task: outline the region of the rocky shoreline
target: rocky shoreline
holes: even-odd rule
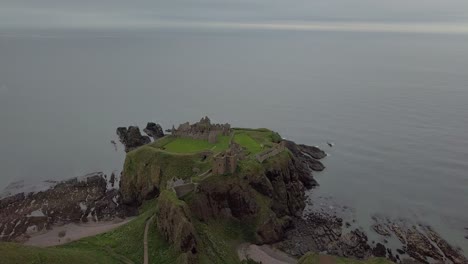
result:
[[[283,241],[274,244],[275,247],[295,257],[300,257],[310,251],[339,256],[360,259],[366,259],[373,256],[386,258],[396,263],[443,263],[466,264],[468,260],[459,249],[452,246],[429,226],[420,224],[415,225],[403,220],[393,220],[386,218],[372,217],[373,223],[372,228],[382,242],[369,241],[368,235],[360,228],[352,228],[350,223],[333,214],[312,211],[301,218],[293,218],[293,228],[288,230]],[[391,238],[398,240],[398,246],[388,243]]]
[[[107,180],[107,176],[100,172],[80,177],[74,178],[53,184],[49,189],[37,192],[22,192],[4,198],[0,200],[0,241],[6,241],[23,242],[31,235],[42,231],[51,229],[55,225],[62,225],[70,223],[84,223],[92,221],[96,222],[105,221],[110,221],[116,218],[123,218],[136,213],[136,209],[124,205],[119,202],[120,198],[119,191],[114,188],[107,188],[114,185],[115,177],[113,174]]]

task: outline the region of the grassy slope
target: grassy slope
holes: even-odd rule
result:
[[[4,243],[0,242],[0,263],[5,264],[31,264],[48,263],[52,264],[56,263],[63,264],[99,263],[105,264],[110,263],[120,263],[117,259],[105,253],[80,249],[46,248],[41,248],[25,246],[13,243]]]
[[[198,155],[194,154],[180,154],[168,153],[159,149],[149,146],[143,146],[127,154],[124,166],[124,175],[134,175],[135,179],[146,181],[149,179],[154,182],[163,183],[159,186],[165,187],[165,182],[172,178],[188,179],[189,178],[197,175],[198,173],[194,172],[192,168],[198,168],[202,173],[211,167],[211,160],[209,159],[202,161]],[[142,184],[137,183],[140,187]],[[162,171],[162,175],[159,173]]]
[[[188,138],[178,138],[174,139],[163,146],[166,151],[174,153],[194,153],[206,150],[211,150],[215,152],[219,152],[223,151],[227,149],[229,145],[229,136],[220,136],[217,143],[213,144],[210,143],[206,140],[199,140]]]
[[[235,142],[246,148],[247,148],[248,151],[253,154],[256,154],[262,151],[263,149],[261,145],[251,137],[249,135],[247,132],[239,132],[235,134],[234,138],[234,142]]]
[[[220,152],[226,150],[229,146],[229,136],[220,136],[216,144],[211,144],[205,140],[199,140],[188,138],[176,138],[172,136],[166,136],[149,145],[154,148],[162,149],[171,153],[195,153],[208,150],[211,150],[215,152]],[[236,128],[234,130],[235,134],[234,141],[247,148],[249,152],[255,154],[263,150],[262,145],[268,147],[272,145],[272,142],[277,142],[282,139],[277,133],[267,129],[254,129]]]
[[[110,232],[97,235],[97,236],[86,238],[61,246],[61,248],[68,249],[94,250],[98,252],[104,251],[110,253],[123,256],[136,263],[140,263],[143,262],[143,240],[144,230],[147,219],[151,217],[156,211],[155,201],[149,201],[142,206],[141,213],[138,217],[127,224]]]
[[[122,263],[125,258],[135,263],[143,263],[143,239],[146,222],[151,216],[155,214],[157,206],[155,199],[147,202],[140,208],[141,213],[138,217],[127,224],[113,231],[73,242],[60,247],[65,250],[88,250],[98,252],[103,252],[114,257],[117,261],[112,263]],[[170,245],[158,234],[156,226],[154,222],[150,227],[148,235],[148,243],[150,263],[173,263],[178,256],[178,253],[171,249]],[[82,262],[85,263],[94,263],[92,262]]]

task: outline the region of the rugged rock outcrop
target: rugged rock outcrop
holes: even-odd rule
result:
[[[219,217],[231,217],[247,221],[259,215],[264,215],[261,219],[257,220],[256,235],[259,243],[271,243],[281,240],[286,229],[291,226],[292,218],[300,216],[305,206],[304,197],[305,192],[304,181],[309,183],[309,178],[303,177],[311,171],[287,151],[262,163],[261,167],[230,177],[224,176],[223,180],[215,181],[208,181],[200,183],[190,206],[196,217],[203,220]]]
[[[402,219],[395,221],[373,217],[374,223],[373,228],[381,237],[382,243],[372,241],[372,247],[365,233],[360,229],[352,229],[347,231],[351,226],[345,223],[346,229],[344,228],[342,219],[332,214],[312,212],[303,219],[297,218],[293,218],[294,228],[287,231],[284,240],[276,244],[277,247],[290,254],[299,257],[310,251],[317,252],[326,252],[332,255],[362,259],[365,259],[371,256],[380,257],[384,257],[394,262],[409,263],[448,263],[460,264],[468,262],[461,252],[454,248],[430,227],[422,225],[414,225]],[[392,236],[395,237],[401,242],[401,248],[397,248],[393,253],[392,248],[395,244],[388,244],[386,248],[384,244],[388,243],[387,239]]]
[[[120,183],[120,190],[123,203],[134,206],[140,205],[142,201],[156,197],[161,191],[166,188],[169,180],[176,178],[180,179],[198,175],[195,169],[198,165],[196,163],[205,157],[206,153],[198,153],[191,155],[174,155],[168,156],[165,152],[158,151],[153,148],[145,146],[128,154],[127,155]]]
[[[205,221],[217,217],[226,217],[247,218],[256,215],[260,209],[255,200],[255,195],[252,189],[244,185],[239,179],[232,179],[229,181],[204,183],[199,185],[195,198],[190,206],[192,211],[197,218]]]
[[[323,171],[326,167],[318,160],[327,156],[325,152],[317,147],[304,145],[302,144],[298,145],[291,141],[284,140],[285,145],[303,165],[314,171]]]
[[[173,247],[182,253],[181,258],[188,263],[195,263],[197,251],[196,231],[191,221],[191,214],[189,209],[185,202],[178,200],[174,193],[170,191],[163,191],[158,199],[158,207],[156,215],[157,225],[158,229],[168,242],[169,241],[173,246]]]
[[[117,128],[116,132],[118,136],[120,141],[125,147],[125,152],[128,152],[133,150],[136,148],[149,143],[151,142],[150,138],[147,136],[142,136],[140,131],[138,127],[136,126],[131,126],[127,128],[123,127],[121,127]]]
[[[150,137],[151,137],[155,140],[156,140],[164,136],[164,133],[162,128],[161,125],[152,122],[148,122],[150,123],[147,123],[146,127],[143,131]]]
[[[121,206],[118,202],[118,191],[114,189],[107,191],[107,183],[102,173],[96,173],[79,178],[75,178],[59,183],[47,190],[35,193],[21,193],[1,199],[0,202],[0,240],[7,241],[20,241],[24,239],[26,235],[31,234],[49,228],[54,224],[63,224],[71,222],[80,222],[110,220],[118,216],[123,217],[130,213],[125,206]]]
[[[402,252],[423,263],[429,263],[430,259],[443,262],[445,263],[448,260],[455,264],[463,264],[468,263],[468,259],[465,258],[461,252],[452,246],[436,232],[431,227],[423,225],[414,225],[402,220],[394,221],[377,217],[372,217],[375,222],[373,226],[374,231],[379,234],[386,236],[395,235],[403,246]]]
[[[310,251],[317,252],[326,252],[329,254],[348,257],[365,258],[372,255],[372,250],[368,244],[367,237],[361,230],[355,229],[348,233],[343,233],[343,222],[341,218],[317,213],[308,214],[305,219],[299,218],[294,218],[294,224],[295,228],[287,231],[285,235],[285,239],[275,246],[292,255],[300,257]]]
[[[317,147],[313,146],[309,146],[301,144],[299,144],[298,147],[303,153],[305,153],[315,159],[321,159],[326,157],[327,155],[324,151]]]

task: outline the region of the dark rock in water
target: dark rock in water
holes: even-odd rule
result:
[[[293,153],[294,157],[293,161],[295,165],[298,169],[300,179],[303,183],[305,187],[309,189],[318,185],[317,181],[313,178],[312,171],[314,167],[316,171],[317,170],[323,170],[325,167],[321,163],[310,156],[303,153],[298,145],[291,141],[283,140],[285,147]]]
[[[386,255],[386,248],[383,244],[379,243],[377,243],[375,247],[375,248],[372,249],[372,254],[376,257],[385,257]]]
[[[79,178],[75,178],[59,183],[47,190],[34,193],[21,193],[1,199],[0,204],[0,240],[5,241],[22,241],[26,235],[50,228],[54,224],[64,224],[72,222],[80,222],[110,220],[114,219],[116,216],[123,217],[130,214],[125,206],[121,206],[118,199],[119,195],[117,190],[107,190],[107,184],[102,173],[96,173]]]
[[[127,128],[123,127],[119,127],[116,132],[118,136],[120,141],[125,147],[125,152],[128,152],[137,148],[143,145],[147,144],[151,142],[150,138],[147,136],[142,136],[140,131],[138,127],[134,126],[131,126]]]
[[[152,122],[148,122],[146,127],[143,131],[150,137],[151,137],[155,140],[164,136],[164,133],[162,127],[158,124]]]
[[[309,159],[309,160],[308,164],[311,170],[316,171],[322,171],[326,168],[325,167],[320,161],[313,159]]]
[[[110,181],[108,182],[110,182],[112,187],[114,187],[115,183],[115,175],[116,174],[112,173],[110,179]]]
[[[372,224],[372,229],[378,234],[382,236],[389,237],[391,236],[391,234],[389,230],[383,225],[379,224],[374,224],[373,226]]]
[[[315,159],[321,159],[326,157],[327,155],[325,152],[317,147],[313,146],[309,146],[301,144],[298,146],[300,150]]]
[[[401,255],[405,254],[405,251],[402,249],[397,249],[396,251]]]
[[[111,140],[111,144],[114,146],[114,150],[117,151],[117,145],[115,141],[113,140]]]

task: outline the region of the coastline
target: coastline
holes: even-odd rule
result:
[[[117,228],[126,224],[135,218],[132,217],[124,219],[117,218],[112,221],[107,221],[95,223],[71,223],[60,226],[54,226],[49,230],[45,230],[30,236],[23,244],[28,246],[47,247],[61,245],[87,237],[93,236],[111,231]]]
[[[297,263],[297,259],[290,256],[284,252],[277,249],[269,245],[261,245],[261,246],[253,244],[244,243],[237,246],[237,251],[239,258],[241,261],[249,259],[262,263],[277,264],[292,264]]]

